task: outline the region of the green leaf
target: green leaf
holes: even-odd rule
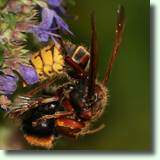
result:
[[[7,75],[5,72],[5,71],[2,70],[1,72],[3,73],[6,78]]]
[[[8,23],[9,23],[9,15],[3,14],[2,12],[3,17],[5,18]]]
[[[7,14],[9,15],[3,14],[2,13],[3,16],[6,20],[12,30],[14,30],[16,26],[16,15],[15,14],[10,12],[10,13]]]
[[[14,30],[16,26],[16,15],[12,13],[9,13],[9,15],[10,19],[9,24],[12,30]]]
[[[9,43],[7,43],[5,44],[6,48],[8,48],[9,49],[12,55],[13,55],[13,51],[12,48],[11,48]]]
[[[3,8],[9,0],[0,0],[0,8]]]
[[[4,57],[4,48],[1,48],[0,46],[0,67],[3,63]]]
[[[66,0],[67,2],[73,5],[75,5],[75,1],[73,0]]]
[[[5,47],[1,42],[0,40],[0,67],[3,63],[4,59],[4,49]]]

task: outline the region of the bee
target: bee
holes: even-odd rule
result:
[[[123,6],[119,5],[117,11],[116,37],[114,46],[106,73],[104,78],[103,83],[98,83],[96,79],[98,59],[98,52],[96,31],[94,10],[91,15],[92,37],[90,56],[89,76],[85,78],[79,78],[74,82],[69,82],[62,85],[55,89],[50,88],[50,92],[40,95],[30,95],[19,96],[19,99],[10,107],[11,113],[8,114],[5,120],[5,123],[10,125],[18,124],[22,124],[22,129],[24,133],[24,136],[31,145],[44,147],[49,148],[54,144],[59,137],[59,133],[65,135],[69,137],[76,138],[82,135],[94,133],[102,129],[105,125],[103,124],[99,127],[90,131],[90,124],[99,118],[103,112],[107,102],[108,95],[106,86],[117,54],[121,40],[125,22],[125,12]]]

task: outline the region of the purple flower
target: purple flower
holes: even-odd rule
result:
[[[38,80],[38,75],[34,68],[31,67],[26,65],[20,64],[20,66],[17,70],[21,75],[28,85],[29,84],[33,84],[37,82]]]
[[[55,39],[54,38],[54,37],[58,37],[61,38],[61,36],[57,34],[50,32],[53,31],[54,31],[60,28],[61,29],[63,30],[61,31],[67,32],[73,35],[73,33],[68,29],[68,25],[65,23],[64,22],[57,14],[53,9],[51,9],[44,7],[46,8],[43,8],[42,12],[41,16],[42,14],[42,22],[37,26],[32,26],[28,31],[32,32],[36,35],[38,35],[39,41],[43,41],[45,42],[49,40],[49,35],[50,35],[54,42],[59,46]],[[58,27],[56,25],[57,23]]]
[[[47,0],[47,2],[49,5],[54,7],[54,9],[59,16],[66,18],[70,18],[76,20],[78,19],[78,16],[71,16],[67,15],[66,9],[60,4],[64,1],[62,0]],[[74,4],[73,0],[72,3],[73,4]]]
[[[8,95],[12,95],[16,89],[17,87],[16,82],[18,81],[18,77],[15,73],[15,76],[7,75],[5,76],[1,71],[0,73],[0,94]]]

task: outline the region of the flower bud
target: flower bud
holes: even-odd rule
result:
[[[18,71],[26,82],[28,84],[33,84],[37,82],[38,80],[38,75],[34,68],[31,67],[26,65],[21,64],[20,63],[21,67],[19,67],[17,71]]]
[[[2,72],[0,72],[0,81],[10,81],[17,82],[19,79],[17,75],[13,73],[14,75],[15,76],[8,75],[4,75],[4,73]]]
[[[16,89],[17,87],[16,83],[18,80],[18,78],[15,74],[15,77],[8,75],[4,76],[4,75],[1,71],[0,74],[0,94],[8,95],[12,95]]]

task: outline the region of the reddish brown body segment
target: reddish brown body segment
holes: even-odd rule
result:
[[[85,126],[86,125],[73,119],[67,118],[59,118],[56,122],[55,127],[59,132],[67,136],[74,138],[76,138],[76,133],[81,132],[81,131]]]
[[[67,98],[64,98],[62,101],[62,105],[66,107],[69,111],[74,111],[74,110],[70,102]]]
[[[72,119],[68,118],[59,118],[58,120],[57,118],[56,125],[60,127],[62,127],[60,126],[71,128],[84,128],[85,126],[86,125],[82,123],[77,121],[77,120]]]

